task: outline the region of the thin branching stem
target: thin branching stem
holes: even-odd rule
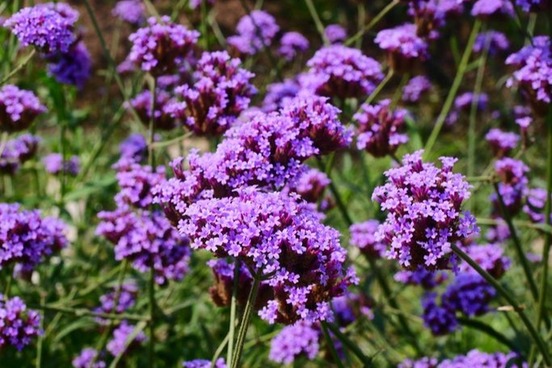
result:
[[[254,275],[253,284],[249,293],[248,297],[240,323],[240,327],[238,333],[237,340],[235,346],[235,351],[234,355],[232,359],[232,364],[231,368],[235,368],[240,367],[240,362],[243,351],[246,335],[248,330],[253,309],[256,300],[259,287],[261,279],[258,275]]]

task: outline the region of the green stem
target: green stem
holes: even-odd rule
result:
[[[36,52],[37,51],[33,48],[29,54],[13,69],[0,81],[0,85],[4,84],[12,77],[18,72],[29,62]]]
[[[353,352],[362,363],[365,368],[373,366],[372,359],[364,354],[360,348],[354,343],[344,334],[339,330],[339,328],[329,323],[322,322],[322,326],[329,329],[347,348]]]
[[[305,0],[305,3],[314,22],[317,30],[321,37],[324,44],[325,46],[330,45],[330,42],[325,33],[325,29],[323,24],[313,3],[312,0]]]
[[[538,301],[538,293],[537,286],[535,281],[528,261],[523,250],[521,243],[514,225],[506,207],[499,189],[498,183],[493,183],[494,188],[497,196],[499,207],[504,219],[508,226],[510,233],[510,235],[513,241],[518,257],[523,269],[528,282],[530,291],[535,301]]]
[[[255,275],[252,287],[249,293],[241,321],[236,343],[234,357],[233,355],[231,368],[235,368],[240,367],[240,362],[243,351],[245,340],[251,317],[252,312],[256,299],[261,279],[258,275]]]
[[[229,331],[228,335],[229,341],[227,353],[227,358],[226,365],[231,366],[233,354],[234,340],[235,329],[236,323],[236,316],[237,294],[239,274],[240,262],[241,261],[237,260],[234,266],[234,274],[232,294],[230,310],[230,320]]]
[[[326,323],[323,322],[321,325],[323,333],[331,354],[334,361],[338,367],[339,368],[344,368],[343,364],[337,352],[333,341],[328,331],[328,327]]]
[[[359,39],[360,39],[370,30],[389,12],[398,4],[400,3],[400,0],[393,0],[364,27],[360,30],[354,35],[345,42],[345,46],[349,46],[354,43]]]
[[[546,306],[547,286],[549,270],[549,259],[552,240],[552,232],[546,232],[542,256],[542,260],[543,266],[538,305],[537,322],[536,326],[539,327],[546,315]],[[545,224],[550,227],[552,223],[551,217],[552,207],[552,198],[551,200],[552,192],[552,107],[549,107],[548,120],[548,142],[547,173],[547,184],[546,189],[547,195],[545,209]]]
[[[229,335],[231,334],[228,333],[223,340],[215,352],[211,361],[211,366],[214,367],[216,366],[216,362],[222,353],[222,352],[226,346],[229,342],[230,337]],[[226,362],[227,366],[228,364],[228,359]]]
[[[478,18],[474,24],[468,42],[461,60],[454,80],[438,118],[425,146],[424,156],[428,157],[436,141],[453,103],[466,71],[476,37],[481,27],[481,22]]]
[[[538,332],[524,312],[523,307],[522,309],[511,294],[493,277],[489,273],[479,266],[479,264],[471,258],[455,244],[452,244],[451,247],[454,253],[458,255],[463,260],[466,262],[490,284],[495,288],[500,296],[509,303],[513,310],[517,313],[527,329],[533,340],[537,345],[543,357],[545,362],[548,366],[552,365],[552,359],[548,350],[547,344],[543,341]]]

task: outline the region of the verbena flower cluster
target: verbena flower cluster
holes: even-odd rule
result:
[[[544,223],[546,219],[545,216],[545,209],[547,198],[547,190],[542,188],[531,188],[526,191],[526,202],[523,207],[523,211],[527,214],[532,222],[537,223]]]
[[[501,157],[508,155],[518,144],[520,140],[520,136],[512,132],[506,132],[501,130],[497,128],[493,128],[486,134],[485,138],[490,145],[493,152],[496,156]]]
[[[279,55],[288,61],[294,60],[297,55],[306,51],[309,47],[309,41],[301,33],[297,32],[286,32],[280,40],[280,46],[278,50]]]
[[[0,293],[0,349],[10,346],[15,347],[17,350],[21,350],[31,342],[31,340],[41,334],[40,323],[41,318],[38,312],[33,310],[29,310],[23,301],[19,297],[7,298]]]
[[[495,55],[503,52],[509,49],[510,45],[507,37],[501,32],[491,30],[486,32],[481,33],[477,36],[473,47],[473,51],[477,53],[483,52],[485,49],[491,55]]]
[[[451,359],[446,359],[439,363],[437,358],[425,357],[415,361],[410,359],[405,360],[397,367],[402,368],[456,368],[479,367],[499,368],[514,367],[526,368],[528,367],[527,363],[523,362],[519,356],[515,353],[503,353],[499,352],[493,353],[486,353],[475,349],[470,351],[465,355],[459,355]]]
[[[362,54],[360,50],[340,45],[333,45],[319,49],[307,63],[309,70],[304,76],[303,80],[304,88],[310,90],[319,95],[331,97],[348,98],[358,98],[370,94],[383,78],[380,64],[375,60]]]
[[[522,206],[523,196],[527,187],[528,181],[527,174],[530,170],[522,161],[507,157],[505,157],[495,162],[494,168],[499,180],[498,187],[498,192],[501,197],[505,207],[510,216],[520,211]],[[496,193],[491,194],[491,200],[495,209],[495,214],[501,214],[500,207],[500,199]]]
[[[409,82],[405,85],[403,90],[402,101],[408,103],[415,103],[419,101],[423,95],[430,91],[432,85],[430,81],[424,76],[416,76],[409,80]]]
[[[68,241],[65,235],[66,227],[62,221],[52,217],[42,217],[38,210],[24,210],[17,204],[0,203],[0,268],[5,268],[12,265],[17,265],[17,271],[26,274],[30,272],[41,262],[47,257],[67,246]]]
[[[374,105],[366,104],[361,105],[358,112],[352,117],[358,125],[357,148],[368,152],[376,157],[381,157],[394,154],[399,146],[408,142],[408,136],[404,133],[405,129],[405,119],[408,115],[408,111],[403,108],[391,108],[391,100],[385,99]]]
[[[167,92],[158,88],[155,93],[155,99],[153,123],[156,130],[172,130],[179,124],[169,109],[170,103],[174,101],[173,97]],[[126,106],[127,110],[134,109],[141,121],[145,126],[149,126],[152,115],[152,96],[150,90],[144,90],[130,100],[128,105]]]
[[[545,112],[547,104],[551,103],[552,93],[552,82],[549,77],[552,72],[552,49],[550,38],[546,36],[538,36],[533,38],[532,45],[528,45],[511,55],[506,60],[506,64],[514,67],[515,69],[512,75],[507,82],[507,86],[519,85],[522,91],[526,96],[535,110],[539,113]]]
[[[12,85],[5,85],[0,90],[0,131],[11,132],[21,131],[27,129],[38,115],[47,112],[46,108],[34,94],[30,91],[20,89],[16,86]]]
[[[325,36],[331,44],[337,44],[341,43],[345,41],[347,37],[347,32],[341,25],[337,24],[328,24],[324,29],[324,34]]]
[[[155,76],[158,76],[172,72],[178,65],[184,61],[195,46],[199,37],[199,32],[193,30],[189,30],[184,26],[173,23],[168,16],[164,16],[159,19],[152,17],[148,19],[147,26],[139,29],[128,37],[133,45],[128,56],[128,60],[144,71],[148,72]]]
[[[301,320],[313,322],[327,319],[331,314],[329,302],[333,297],[341,295],[349,284],[356,281],[353,270],[346,270],[343,263],[346,256],[345,250],[339,246],[339,235],[337,231],[321,224],[319,215],[311,207],[294,196],[276,192],[266,193],[250,187],[238,190],[238,196],[232,198],[210,199],[199,200],[186,208],[178,224],[179,231],[190,236],[192,249],[207,249],[219,257],[230,256],[239,259],[252,269],[256,277],[267,278],[266,283],[272,287],[273,294],[265,300],[259,311],[261,318],[271,323],[277,322],[289,324]]]
[[[112,291],[100,297],[100,306],[95,309],[96,312],[111,314],[119,314],[126,311],[135,305],[136,299],[138,292],[138,288],[135,283],[127,282],[116,288]],[[97,318],[97,322],[104,324],[108,321],[101,318]]]
[[[414,269],[421,265],[431,269],[442,269],[450,266],[451,244],[473,236],[477,231],[474,217],[469,212],[461,213],[461,203],[470,197],[470,187],[461,174],[451,172],[456,159],[445,157],[440,158],[443,167],[439,168],[432,164],[422,162],[422,150],[404,156],[401,167],[391,169],[385,172],[388,182],[374,190],[372,199],[381,204],[381,209],[388,212],[386,220],[379,228],[376,234],[376,239],[383,242],[388,246],[387,257],[396,260],[405,268]]]
[[[391,29],[381,30],[376,36],[374,42],[383,50],[387,52],[391,68],[401,71],[405,70],[411,66],[413,60],[419,59],[422,60],[427,56],[428,50],[427,43],[417,35],[417,28],[415,24],[405,24]]]
[[[106,364],[103,360],[99,359],[98,351],[92,348],[84,348],[78,356],[73,359],[72,362],[73,368],[106,368]]]
[[[314,328],[311,324],[304,322],[299,322],[293,325],[284,327],[276,337],[271,342],[271,346],[269,354],[269,359],[277,363],[286,364],[292,364],[299,356],[304,355],[310,360],[314,359],[318,355],[320,348],[319,340],[321,332],[319,328]]]
[[[76,86],[81,89],[90,77],[92,66],[91,56],[85,44],[81,41],[76,43],[65,53],[55,54],[48,57],[47,60],[49,61],[48,68],[49,73],[55,77],[58,82],[65,84]]]
[[[114,356],[122,355],[130,350],[138,348],[146,339],[146,334],[141,330],[130,342],[128,341],[133,332],[136,327],[127,323],[128,322],[124,321],[113,331],[113,336],[111,340],[107,343],[106,350]]]
[[[143,23],[146,19],[146,11],[145,6],[142,0],[122,0],[118,1],[112,11],[112,14],[117,17],[124,21],[134,25],[139,25]]]
[[[359,248],[362,253],[371,258],[380,258],[384,256],[387,248],[385,244],[377,240],[375,235],[380,224],[378,220],[369,220],[364,222],[352,225],[349,229],[351,238],[350,239],[351,246],[352,245]]]
[[[57,175],[64,174],[72,176],[77,176],[80,170],[80,160],[77,156],[73,156],[68,159],[64,159],[62,155],[58,153],[47,154],[44,158],[43,156],[42,162],[47,172],[53,175]]]
[[[25,162],[32,159],[36,154],[40,143],[42,139],[36,136],[29,134],[23,134],[23,135],[7,141],[5,145],[4,149],[0,155],[0,174],[14,175]]]
[[[237,50],[239,53],[247,55],[253,55],[271,45],[273,40],[280,29],[272,15],[260,10],[255,10],[241,18],[237,26],[237,35],[229,37],[227,39],[228,44]]]
[[[294,192],[298,194],[307,202],[316,203],[322,199],[326,188],[331,182],[328,176],[324,173],[316,169],[309,169],[300,176],[295,183],[292,183],[289,188],[291,192]]]
[[[197,63],[193,76],[193,82],[189,84],[180,86],[175,89],[176,95],[182,97],[182,102],[173,102],[167,109],[172,116],[182,120],[187,128],[199,135],[220,135],[230,128],[242,112],[248,108],[252,96],[256,93],[256,88],[249,82],[255,75],[240,67],[240,59],[230,58],[228,53],[224,51],[218,52],[205,52]]]
[[[212,368],[213,366],[210,360],[198,359],[190,361],[184,362],[182,366],[185,368]],[[218,358],[214,364],[214,368],[227,368],[227,366],[224,360],[224,358]]]

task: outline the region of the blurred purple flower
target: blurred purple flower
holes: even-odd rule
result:
[[[19,351],[29,344],[33,338],[41,334],[40,323],[41,318],[39,313],[33,310],[28,310],[26,304],[18,297],[14,297],[9,299],[0,293],[0,349],[9,346],[15,347]]]
[[[46,107],[40,103],[39,99],[30,91],[20,89],[13,85],[5,85],[0,90],[0,131],[11,132],[21,131],[28,128],[37,116],[47,111]]]

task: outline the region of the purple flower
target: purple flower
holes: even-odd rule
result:
[[[496,293],[495,289],[490,285],[478,274],[474,272],[468,273],[461,273],[456,276],[452,284],[450,285],[442,296],[442,304],[449,308],[460,312],[469,317],[481,315],[487,312],[489,303]]]
[[[137,133],[133,133],[126,138],[120,145],[119,148],[122,159],[128,159],[133,161],[139,163],[147,156],[147,145],[146,138],[141,134]]]
[[[499,192],[504,203],[505,209],[509,214],[510,217],[518,213],[521,208],[522,204],[523,195],[526,189],[528,183],[527,174],[529,172],[529,168],[521,161],[510,158],[503,158],[495,162],[495,172],[500,181],[498,184]],[[495,192],[490,197],[496,212],[496,210],[500,209],[499,199]]]
[[[71,85],[74,85],[81,89],[90,77],[92,63],[90,54],[85,44],[81,41],[73,45],[67,52],[54,54],[48,57],[48,72],[55,77],[58,82]]]
[[[274,18],[266,12],[259,10],[254,10],[248,15],[243,16],[240,20],[237,26],[237,35],[235,36],[228,37],[227,41],[229,45],[236,49],[239,53],[247,55],[253,55],[257,53],[261,50],[271,45],[272,41],[280,29]]]
[[[97,215],[101,221],[96,230],[97,235],[102,236],[115,245],[115,256],[116,260],[128,259],[136,270],[143,272],[149,272],[153,267],[156,284],[164,284],[169,280],[181,280],[188,271],[190,252],[187,238],[180,236],[168,221],[162,213],[145,211],[137,212],[119,208],[111,212],[101,212]]]
[[[11,30],[17,37],[22,46],[34,46],[40,51],[46,54],[61,52],[67,52],[76,39],[74,32],[74,25],[79,15],[66,5],[60,6],[61,12],[57,9],[55,4],[43,4],[24,8],[17,12],[4,22],[3,26]]]
[[[523,211],[527,214],[532,222],[537,223],[545,223],[545,208],[547,195],[547,191],[542,188],[533,188],[527,190],[526,197],[526,203],[523,207]]]
[[[415,103],[419,101],[422,95],[428,92],[431,88],[431,84],[429,80],[424,76],[416,76],[411,79],[405,86],[403,90],[402,101],[409,103]]]
[[[186,368],[211,368],[213,367],[210,360],[196,359],[197,360],[188,361],[183,363],[183,367]],[[215,363],[214,368],[227,368],[227,366],[224,360],[224,358],[219,358]]]
[[[18,204],[10,204],[2,203],[0,206],[0,268],[4,268],[11,264],[17,264],[19,272],[26,274],[30,273],[43,259],[59,251],[67,245],[68,241],[64,234],[66,229],[64,223],[57,219],[50,217],[46,217],[42,218],[39,211],[35,210],[21,210]]]
[[[424,326],[430,329],[433,335],[438,336],[449,334],[458,329],[459,325],[454,310],[447,305],[438,305],[436,301],[437,295],[434,293],[426,293],[423,297],[421,303],[422,303],[423,313],[422,317],[424,322]]]
[[[330,24],[325,27],[324,32],[325,35],[328,40],[331,44],[337,44],[341,43],[345,41],[347,37],[347,31],[341,25],[337,24]]]
[[[204,135],[220,135],[232,126],[242,111],[248,108],[252,96],[257,92],[255,87],[249,82],[255,75],[240,67],[240,59],[231,58],[226,51],[218,52],[205,52],[197,64],[193,77],[194,81],[188,85],[183,85],[175,89],[176,94],[182,97],[182,102],[174,102],[166,109],[175,117],[183,120],[186,127],[197,134]]]
[[[371,198],[380,203],[383,210],[388,212],[386,220],[379,228],[376,234],[376,239],[383,242],[388,246],[387,257],[396,260],[405,268],[413,270],[421,265],[429,269],[441,269],[449,267],[449,260],[452,255],[451,244],[473,236],[478,230],[473,216],[468,212],[462,214],[460,210],[462,203],[470,197],[470,186],[462,175],[453,173],[452,169],[456,159],[448,157],[441,157],[442,167],[438,168],[431,163],[422,163],[422,150],[405,156],[402,161],[402,166],[388,170],[385,175],[388,179],[386,184],[375,189]]]
[[[157,76],[169,73],[185,60],[189,53],[195,46],[199,37],[199,32],[193,30],[189,30],[185,27],[171,22],[169,16],[164,16],[159,19],[153,17],[149,18],[147,26],[139,29],[134,33],[129,36],[132,46],[128,59],[143,70]]]
[[[380,224],[378,220],[369,220],[362,223],[354,224],[350,226],[350,244],[359,248],[362,253],[372,258],[380,258],[384,256],[386,248],[385,244],[377,240],[375,234]]]
[[[100,306],[95,309],[96,312],[110,314],[121,314],[135,305],[136,299],[138,292],[138,288],[136,284],[131,282],[129,283],[122,284],[120,289],[117,287],[112,291],[100,297]],[[105,325],[107,321],[98,317],[97,322]]]
[[[534,109],[538,114],[543,114],[547,111],[548,105],[551,101],[552,91],[552,81],[549,77],[552,73],[552,48],[550,38],[546,36],[538,36],[533,38],[533,43],[524,47],[517,52],[509,56],[506,60],[506,65],[511,65],[516,69],[507,82],[507,86],[519,85],[528,98]]]
[[[395,274],[394,279],[398,282],[408,285],[419,285],[426,290],[430,290],[443,283],[448,277],[446,273],[442,271],[431,271],[421,266],[417,269],[412,271],[404,270],[400,271]]]
[[[381,65],[373,59],[362,54],[360,50],[339,45],[332,45],[318,50],[312,58],[306,63],[310,70],[305,74],[302,82],[306,89],[310,90],[319,95],[331,97],[338,97],[342,99],[352,97],[356,98],[365,96],[371,93],[383,78],[381,70]]]
[[[13,85],[5,85],[0,90],[0,131],[11,132],[21,131],[28,128],[37,116],[47,111],[46,107],[40,103],[39,99],[30,91],[20,89]]]
[[[488,48],[488,53],[491,55],[495,55],[500,53],[508,49],[510,45],[508,39],[503,33],[493,30],[481,33],[477,36],[472,50],[476,53],[482,52],[486,48]]]
[[[277,82],[267,85],[267,91],[263,103],[262,110],[267,113],[277,111],[287,104],[292,99],[298,96],[301,87],[296,80],[290,79],[286,79],[282,82]]]
[[[112,14],[117,17],[124,21],[134,25],[140,25],[145,21],[146,17],[146,11],[144,3],[140,0],[122,0],[117,2],[117,3],[112,11]]]
[[[34,136],[30,134],[24,134],[16,138],[8,140],[0,157],[0,174],[14,175],[23,163],[34,157],[38,149],[38,145],[42,140],[38,136]]]
[[[153,187],[163,182],[165,178],[165,170],[163,166],[159,166],[154,169],[150,166],[143,166],[137,163],[123,159],[114,166],[118,171],[116,176],[120,189],[119,193],[115,197],[115,201],[119,207],[131,206],[136,208],[147,209],[153,202],[153,195],[151,191]]]
[[[106,365],[104,361],[98,359],[98,354],[97,350],[90,348],[84,348],[78,356],[73,359],[72,364],[74,368],[106,368]]]
[[[485,138],[489,144],[490,144],[494,154],[498,157],[502,157],[507,155],[516,147],[519,142],[520,138],[517,134],[510,132],[505,132],[497,128],[493,128],[486,134]]]
[[[346,327],[362,316],[370,320],[374,318],[372,307],[374,303],[371,299],[361,294],[354,293],[347,291],[344,295],[337,297],[332,300],[331,307],[334,314],[334,322],[341,327]]]
[[[12,346],[21,351],[25,346],[29,345],[32,339],[42,333],[40,329],[40,317],[39,313],[33,310],[28,310],[24,302],[18,297],[7,299],[4,295],[0,294],[0,349],[8,346]],[[2,212],[0,208],[0,213]],[[4,219],[2,223],[6,220]]]
[[[428,47],[426,42],[421,38],[417,36],[416,29],[416,25],[412,24],[404,24],[394,28],[382,30],[376,36],[374,42],[383,50],[387,52],[391,68],[401,71],[406,70],[411,66],[413,60],[422,60],[426,58],[428,53]]]
[[[477,0],[474,4],[471,13],[474,17],[487,18],[491,16],[503,16],[514,17],[514,10],[511,1],[507,0]]]
[[[398,108],[391,110],[391,100],[387,99],[380,101],[377,105],[361,104],[359,111],[352,117],[358,125],[357,148],[360,150],[365,150],[376,157],[381,157],[394,154],[399,146],[408,142],[408,136],[403,133],[405,129],[405,119],[408,115],[408,111],[404,109]]]
[[[315,203],[322,199],[325,189],[331,182],[328,176],[324,173],[316,169],[310,169],[299,177],[297,181],[290,186],[290,191],[299,194],[306,202]]]
[[[521,359],[516,353],[485,353],[474,349],[469,352],[465,355],[459,355],[452,359],[448,359],[441,362],[438,366],[440,368],[455,368],[478,367],[491,367],[502,368],[513,367],[526,368],[528,367],[527,363],[521,361]]]
[[[44,157],[42,161],[45,167],[45,171],[53,175],[59,175],[62,173],[72,176],[77,176],[80,169],[80,159],[76,156],[72,156],[69,160],[64,160],[61,154],[56,153],[52,153]]]
[[[129,341],[134,330],[135,326],[129,324],[124,320],[113,332],[113,338],[107,343],[106,348],[113,356],[118,356],[123,354],[128,351],[139,347],[146,339],[144,332],[140,331],[134,338],[133,340]]]
[[[161,89],[157,89],[155,95],[155,104],[154,123],[155,129],[164,130],[173,130],[178,124],[170,109],[170,104],[174,102],[174,100],[169,93]],[[149,126],[151,117],[152,99],[150,90],[144,90],[128,102],[136,112],[141,121],[145,126]],[[130,106],[126,106],[127,110],[129,110]]]
[[[398,368],[437,368],[438,366],[438,362],[436,358],[427,357],[423,357],[423,358],[417,360],[407,359],[400,363],[397,367]]]
[[[282,364],[291,364],[300,356],[305,356],[311,361],[318,355],[320,348],[319,344],[320,334],[320,329],[315,327],[311,324],[304,322],[297,322],[296,324],[284,327],[272,340],[269,355],[269,359],[274,362]]]
[[[521,8],[524,12],[537,12],[542,11],[550,7],[550,2],[547,0],[516,0],[515,2],[517,6]]]
[[[238,197],[199,200],[186,208],[178,224],[179,233],[190,236],[192,249],[207,249],[219,257],[233,257],[248,265],[256,277],[263,277],[272,288],[273,295],[267,297],[259,312],[260,317],[270,323],[277,322],[291,324],[299,320],[314,322],[328,319],[330,315],[329,303],[333,297],[341,295],[349,284],[357,281],[353,269],[346,269],[344,265],[346,253],[339,243],[339,232],[320,223],[320,216],[306,202],[300,202],[297,196],[277,192],[265,193],[251,187],[238,190]]]
[[[502,247],[498,244],[489,244],[485,245],[469,245],[464,251],[486,271],[495,278],[500,278],[509,268],[511,264],[510,258],[505,255]],[[476,271],[466,263],[462,262],[459,266],[459,271],[463,273],[475,273]]]
[[[488,102],[488,98],[487,94],[483,93],[475,95],[471,92],[466,92],[456,97],[454,103],[454,107],[450,113],[447,119],[447,124],[453,124],[459,120],[461,112],[470,113],[472,105],[475,101],[476,111],[483,111],[487,106]]]
[[[437,30],[445,25],[448,17],[449,18],[453,15],[460,15],[463,13],[464,7],[463,1],[453,0],[417,0],[417,1],[408,1],[408,14],[414,17],[415,23],[417,27],[417,34],[421,37],[427,37],[430,39],[435,39],[438,35]]]
[[[304,52],[309,48],[309,42],[301,33],[297,32],[286,32],[282,37],[280,41],[280,46],[278,51],[279,55],[288,61],[293,60],[299,53]]]

